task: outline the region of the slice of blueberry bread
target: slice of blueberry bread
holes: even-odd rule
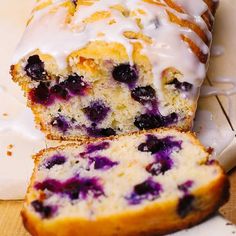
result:
[[[35,168],[28,191],[22,214],[25,226],[32,235],[43,236],[65,236],[69,235],[78,236],[98,235],[103,236],[120,235],[158,235],[186,228],[202,221],[221,206],[227,200],[228,192],[228,180],[222,169],[216,162],[208,160],[209,154],[191,133],[184,133],[170,129],[163,129],[112,137],[98,141],[68,145],[41,151],[35,158]]]
[[[89,137],[104,137],[134,131],[161,127],[173,126],[186,130],[190,129],[194,115],[200,87],[205,77],[217,1],[211,0],[196,0],[189,5],[189,0],[174,1],[168,0],[112,0],[99,0],[77,1],[67,0],[55,1],[39,0],[28,23],[24,36],[18,46],[11,71],[14,81],[19,83],[28,99],[28,104],[32,109],[36,117],[37,122],[49,138],[76,139],[81,139]]]

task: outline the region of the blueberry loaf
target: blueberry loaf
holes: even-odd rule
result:
[[[221,168],[216,162],[208,160],[208,153],[190,133],[182,133],[173,129],[161,129],[127,135],[123,135],[106,138],[96,141],[84,142],[41,151],[35,158],[35,168],[22,213],[25,226],[32,235],[43,236],[78,236],[94,235],[105,236],[117,235],[121,236],[130,235],[158,235],[171,232],[189,227],[200,222],[219,208],[223,202],[227,200],[228,192],[228,180]]]
[[[24,36],[18,46],[11,71],[14,81],[20,84],[36,117],[36,121],[49,138],[58,139],[81,139],[89,137],[106,137],[131,131],[171,126],[187,130],[191,127],[196,107],[200,87],[205,76],[211,41],[213,24],[217,1],[213,0],[197,0],[193,1],[185,0],[90,0],[78,1],[74,0],[39,0],[28,23]]]

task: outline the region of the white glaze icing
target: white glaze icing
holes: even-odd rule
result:
[[[11,130],[15,132],[19,133],[28,138],[34,140],[40,140],[44,139],[44,137],[42,133],[37,130],[36,130],[33,118],[33,116],[30,110],[28,109],[25,110],[25,111],[20,114],[16,117],[12,119],[7,120],[3,119],[0,119],[0,133],[2,133]]]
[[[41,10],[35,11],[31,21],[27,28],[21,41],[18,46],[14,59],[14,63],[16,63],[25,56],[38,48],[42,53],[53,55],[61,69],[65,68],[67,62],[66,57],[73,51],[85,47],[90,41],[103,40],[107,42],[117,42],[122,44],[125,48],[130,61],[132,63],[133,44],[134,40],[126,38],[123,34],[125,31],[140,32],[152,39],[152,43],[150,45],[139,40],[143,47],[142,53],[148,57],[153,67],[153,73],[157,88],[161,88],[161,82],[160,78],[163,70],[169,67],[174,67],[184,75],[182,80],[187,81],[199,87],[205,76],[206,68],[204,64],[200,62],[196,56],[185,42],[181,39],[181,35],[184,35],[191,39],[204,53],[208,53],[209,50],[207,46],[197,34],[190,29],[179,26],[170,22],[166,10],[170,11],[180,18],[191,20],[196,23],[203,29],[210,40],[211,34],[201,16],[208,8],[203,0],[197,0],[189,4],[189,0],[175,0],[185,11],[185,13],[180,13],[167,6],[163,0],[159,1],[166,6],[160,6],[148,3],[141,0],[134,0],[130,1],[120,0],[102,0],[94,1],[94,4],[90,6],[79,6],[72,18],[69,24],[64,22],[68,15],[68,9],[63,6],[57,7],[66,0],[57,0],[47,7]],[[135,17],[126,17],[120,12],[109,7],[121,4],[124,8],[137,13],[137,9],[141,9],[146,13],[138,15],[143,26],[143,30],[138,27]],[[85,23],[84,20],[96,12],[107,11],[111,13],[110,17],[91,23]],[[114,24],[108,24],[112,20],[116,20]],[[103,33],[103,36],[98,36],[99,33]],[[155,24],[158,20],[158,26]],[[39,4],[43,1],[39,1]]]
[[[178,0],[173,1],[175,2],[180,6],[185,9],[186,12],[191,15],[196,16],[202,15],[205,11],[207,11],[208,8],[206,3],[203,1],[194,1]]]
[[[227,129],[222,129],[224,128],[218,126],[214,118],[212,113],[206,110],[198,110],[196,114],[196,116],[193,131],[196,132],[197,136],[204,146],[214,148],[213,155],[212,157],[215,158],[217,157],[228,147],[235,137],[236,133]]]
[[[236,78],[230,77],[218,77],[213,80],[212,79],[213,84],[227,84],[231,85],[231,88],[224,89],[221,87],[210,86],[206,85],[202,86],[201,92],[201,96],[203,97],[217,95],[221,95],[230,96],[236,94]]]
[[[7,132],[11,132],[20,134],[21,136],[33,141],[37,141],[44,140],[44,136],[40,131],[35,128],[35,125],[33,115],[30,109],[26,107],[26,105],[20,102],[12,96],[8,94],[8,93],[4,91],[0,91],[0,99],[8,101],[6,106],[14,107],[14,110],[12,110],[8,112],[9,108],[5,108],[5,104],[2,104],[1,108],[0,109],[1,115],[0,118],[0,135],[1,135]],[[5,112],[6,112],[7,111],[6,117],[1,114]]]
[[[211,57],[217,57],[223,55],[225,52],[225,48],[221,45],[212,45],[211,50]]]
[[[202,86],[200,95],[203,97],[213,96],[220,95],[226,96],[228,101],[228,115],[231,120],[233,120],[236,115],[235,106],[233,106],[234,102],[233,99],[235,99],[234,95],[236,94],[236,78],[230,77],[217,77],[212,81],[214,85],[217,84],[221,85],[221,87],[211,86],[206,85]],[[228,85],[231,87],[229,88],[222,88],[222,85]]]

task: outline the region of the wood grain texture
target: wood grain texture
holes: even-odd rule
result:
[[[232,87],[227,85],[214,83],[214,79],[220,76],[227,77],[236,78],[235,68],[236,66],[236,59],[235,54],[236,50],[235,35],[235,30],[233,30],[233,26],[232,22],[235,22],[236,17],[235,19],[236,4],[235,0],[224,0],[220,2],[220,6],[217,12],[216,16],[216,20],[214,30],[213,45],[219,45],[224,47],[225,53],[219,57],[212,57],[210,61],[210,65],[208,73],[208,76],[210,80],[215,87],[226,88]],[[231,119],[232,126],[236,131],[236,94],[231,97],[231,114],[229,114],[229,98],[225,96],[218,96],[220,101],[224,107],[226,112]]]
[[[0,235],[3,236],[29,236],[29,235],[25,230],[22,223],[21,219],[20,212],[22,208],[22,201],[0,201]]]
[[[222,215],[233,223],[236,224],[236,167],[232,172],[231,170],[230,178],[230,182],[231,186],[230,191],[230,198],[227,204],[225,204],[222,208],[221,206],[220,212]]]

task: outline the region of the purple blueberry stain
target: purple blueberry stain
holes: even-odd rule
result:
[[[129,204],[134,205],[140,204],[143,200],[146,200],[153,201],[159,197],[162,190],[162,189],[161,185],[157,182],[155,182],[151,179],[150,178],[145,181],[139,184],[135,185],[133,191],[126,199],[129,203]]]
[[[128,64],[123,63],[125,64],[120,64],[114,67],[112,73],[112,75],[113,79],[117,81],[128,85],[130,88],[133,87],[138,78],[138,74],[137,70],[135,66],[131,66],[131,65],[127,63]]]
[[[195,209],[193,205],[195,198],[192,194],[189,193],[189,189],[193,186],[194,182],[191,180],[187,180],[187,181],[179,185],[178,184],[178,189],[184,193],[184,196],[180,198],[178,203],[177,210],[178,215],[182,218],[186,217],[189,213]]]
[[[177,89],[184,92],[190,92],[188,91],[192,90],[193,85],[187,82],[181,82],[177,79],[176,78],[171,82],[168,84],[173,84],[175,87]]]
[[[51,87],[50,91],[52,95],[53,95],[57,98],[65,100],[68,100],[70,97],[68,90],[64,88],[64,87],[59,84],[54,85],[53,87]]]
[[[70,127],[69,123],[66,119],[66,118],[62,116],[58,116],[58,117],[53,118],[51,122],[51,124],[54,128],[55,127],[61,131],[61,132],[66,133]]]
[[[92,164],[94,165],[94,169],[99,170],[106,170],[110,169],[115,166],[118,165],[118,162],[114,162],[109,159],[109,158],[101,156],[94,156],[96,157],[92,157],[88,158],[90,159],[90,165]]]
[[[37,213],[39,213],[42,217],[43,218],[49,218],[54,215],[57,209],[58,208],[54,206],[44,205],[41,201],[37,200],[34,200],[36,201],[31,202],[31,205]]]
[[[147,137],[146,142],[142,143],[138,146],[138,150],[142,152],[150,152],[153,154],[159,153],[162,151],[170,150],[172,153],[173,149],[177,151],[181,149],[182,141],[173,140],[175,139],[171,136],[170,136],[163,138],[157,138],[156,136],[152,135],[147,135]],[[158,156],[157,158],[159,158]]]
[[[54,179],[47,179],[42,182],[38,182],[34,184],[36,185],[34,187],[38,190],[43,190],[41,191],[47,190],[55,193],[59,193],[61,190],[62,185],[61,184],[60,182]]]
[[[132,90],[131,92],[131,96],[134,100],[140,102],[138,103],[144,104],[152,102],[156,99],[156,93],[154,89],[150,86],[145,86],[147,87],[138,87]]]
[[[159,114],[145,113],[135,117],[134,125],[139,129],[141,130],[145,129],[145,130],[157,128],[165,126],[173,125],[171,124],[177,123],[178,119],[178,115],[175,113],[171,113],[170,115],[164,116],[163,116]]]
[[[37,81],[44,80],[46,78],[47,74],[44,68],[44,64],[41,60],[38,55],[33,55],[28,58],[27,63],[24,69],[25,69],[27,76],[28,76],[33,80]]]
[[[110,145],[110,143],[106,141],[105,141],[103,142],[102,142],[94,144],[88,144],[88,146],[86,148],[86,153],[88,154],[99,151],[108,149]]]
[[[114,129],[110,128],[97,128],[96,125],[97,124],[93,125],[92,126],[92,127],[87,128],[87,133],[92,137],[97,137],[95,138],[103,137],[107,137],[116,135],[116,131]]]
[[[68,79],[63,82],[62,83],[63,86],[68,89],[71,94],[76,95],[81,95],[81,96],[85,94],[85,92],[88,87],[87,82],[86,84],[83,80],[84,77],[82,76],[76,75],[78,74],[68,75]]]
[[[35,189],[44,191],[45,190],[51,191],[51,192],[68,196],[69,198],[73,200],[80,199],[85,199],[89,196],[92,196],[93,198],[97,198],[105,194],[98,178],[87,178],[73,177],[63,182],[61,182],[57,180],[53,179],[48,179],[42,182],[36,183],[35,185]]]
[[[189,180],[185,182],[179,185],[178,184],[178,189],[183,192],[185,193],[183,194],[188,194],[190,188],[193,186],[194,182],[191,180]]]
[[[75,6],[76,8],[77,4],[77,0],[71,0],[71,1]]]
[[[161,122],[157,116],[149,114],[142,114],[139,116],[135,117],[134,125],[139,129],[141,130],[145,129],[149,130],[147,129],[152,129],[157,128],[161,126]]]
[[[154,176],[156,176],[160,174],[163,174],[164,176],[165,172],[166,172],[172,168],[174,163],[173,164],[173,160],[168,156],[162,157],[164,156],[159,156],[161,157],[156,158],[156,161],[148,165],[146,168],[147,171]]]
[[[147,139],[146,142],[142,143],[138,146],[138,150],[142,152],[151,152],[152,155],[154,155],[155,161],[147,166],[146,168],[147,172],[148,172],[154,176],[161,174],[165,174],[165,172],[169,170],[173,167],[174,163],[170,156],[173,151],[180,151],[182,142],[174,140],[173,137],[169,136],[164,138],[157,138],[156,136],[152,135],[147,135]]]
[[[87,145],[87,146],[84,152],[80,153],[79,155],[82,157],[84,157],[88,155],[89,154],[96,153],[96,152],[108,149],[110,145],[109,142],[104,141],[104,142],[95,143],[95,144],[92,143]]]
[[[51,105],[53,103],[53,99],[50,93],[50,91],[48,85],[46,83],[40,82],[40,84],[35,88],[30,91],[29,96],[30,100],[36,103],[47,106],[47,105]]]
[[[74,96],[78,95],[82,96],[85,95],[85,92],[88,87],[88,86],[82,79],[83,77],[76,74],[68,76],[68,79],[60,83],[54,85],[50,87],[50,83],[43,82],[41,81],[37,87],[31,90],[29,94],[29,98],[34,102],[45,106],[52,105],[55,99],[68,100]]]
[[[207,160],[206,165],[213,165],[217,163],[217,161],[213,159],[209,160]]]
[[[182,218],[185,218],[190,212],[194,210],[194,206],[193,205],[195,198],[193,195],[189,194],[185,194],[182,198],[180,198],[178,203],[177,210],[178,215]]]
[[[105,105],[103,101],[97,100],[99,101],[93,101],[88,107],[84,108],[84,111],[89,120],[93,122],[98,123],[105,119],[107,115],[110,110],[110,108]]]
[[[48,159],[44,164],[44,166],[48,169],[50,169],[56,165],[61,165],[65,163],[66,162],[66,158],[64,156],[60,155],[55,155]]]
[[[86,199],[88,195],[90,195],[95,198],[97,198],[104,194],[103,190],[100,184],[99,183],[98,179],[94,178],[72,178],[63,183],[63,185],[62,192],[70,197],[72,200],[77,199]]]
[[[178,115],[174,112],[166,116],[161,116],[162,124],[162,126],[168,126],[174,124],[178,122]]]

